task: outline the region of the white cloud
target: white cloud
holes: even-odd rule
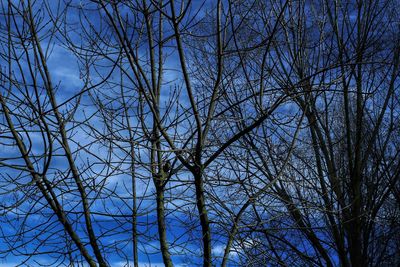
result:
[[[225,245],[217,245],[212,248],[212,253],[216,256],[221,256],[221,258],[224,254],[225,249]],[[237,253],[235,248],[233,247],[232,247],[229,254],[230,257],[234,257],[237,256],[238,253]]]

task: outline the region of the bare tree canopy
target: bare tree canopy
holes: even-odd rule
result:
[[[348,266],[400,266],[400,12],[398,0],[339,1],[277,0],[4,0],[0,2],[0,266],[180,266]]]

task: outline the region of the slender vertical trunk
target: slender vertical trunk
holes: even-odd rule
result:
[[[357,28],[357,45],[356,58],[357,64],[354,68],[354,73],[356,81],[356,113],[355,124],[354,161],[354,166],[350,165],[351,195],[352,195],[351,212],[351,217],[349,221],[350,251],[350,257],[352,266],[364,266],[364,260],[362,254],[363,247],[362,244],[362,194],[361,190],[362,178],[362,150],[364,105],[363,96],[362,69],[363,55],[365,47],[365,39],[363,25],[364,6],[362,2],[358,3]]]
[[[204,194],[204,187],[202,174],[203,170],[199,167],[195,169],[194,176],[195,181],[196,201],[198,211],[199,215],[202,232],[203,252],[203,266],[212,267],[211,240],[211,234],[210,225],[208,217],[208,213],[206,207],[205,199]]]
[[[132,205],[132,233],[133,245],[133,249],[134,267],[138,267],[138,244],[137,223],[137,209],[136,188],[136,179],[135,174],[134,149],[134,145],[132,137],[131,138],[131,161],[132,159],[131,166],[131,173]]]
[[[164,194],[163,190],[157,190],[157,219],[160,242],[160,246],[163,260],[165,266],[167,267],[171,267],[173,266],[171,258],[169,251],[169,247],[167,242],[166,231],[165,217],[164,202]]]
[[[123,83],[123,76],[121,73],[121,81],[120,79],[121,87],[121,93],[125,116],[126,119],[127,129],[129,133],[130,153],[130,161],[131,159],[130,168],[131,181],[132,199],[132,237],[133,249],[132,247],[134,267],[138,267],[138,245],[137,222],[137,208],[136,185],[135,162],[135,146],[133,129],[132,129],[129,117],[129,110],[125,100],[125,97]],[[122,66],[122,61],[121,64]]]
[[[166,226],[165,222],[164,193],[164,182],[166,174],[163,172],[162,167],[161,146],[158,140],[155,145],[153,143],[151,155],[152,153],[151,159],[153,178],[154,183],[156,190],[157,217],[158,228],[160,247],[163,260],[166,267],[171,267],[173,266],[169,250],[169,246],[167,241]],[[159,138],[158,132],[155,126],[154,131],[155,135]],[[157,172],[155,165],[160,169]],[[157,161],[155,158],[155,154],[157,154]]]
[[[154,44],[152,22],[152,18],[149,12],[146,2],[143,0],[143,13],[145,18],[148,40],[151,71],[151,85],[149,89],[153,92],[154,99],[152,101],[151,105],[154,105],[153,122],[152,138],[151,165],[154,184],[156,189],[157,219],[159,238],[161,252],[165,266],[169,267],[173,267],[167,239],[165,219],[164,196],[164,182],[167,175],[163,170],[163,163],[161,141],[161,137],[157,123],[160,123],[160,100],[162,76],[162,47],[159,45],[158,65],[156,62],[155,48]],[[162,38],[162,29],[160,25],[159,37]],[[162,16],[160,11],[160,18],[159,20],[161,26],[162,24]]]

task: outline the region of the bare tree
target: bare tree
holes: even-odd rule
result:
[[[8,259],[12,255],[25,264],[112,266],[116,265],[135,266],[158,259],[166,266],[182,263],[207,266],[374,266],[399,264],[399,176],[400,172],[399,111],[399,14],[394,0],[376,1],[238,1],[142,0],[42,1],[1,1],[0,22],[0,58],[0,145],[1,221],[6,227],[1,230],[0,256]],[[52,262],[42,260],[41,255],[49,256]]]

